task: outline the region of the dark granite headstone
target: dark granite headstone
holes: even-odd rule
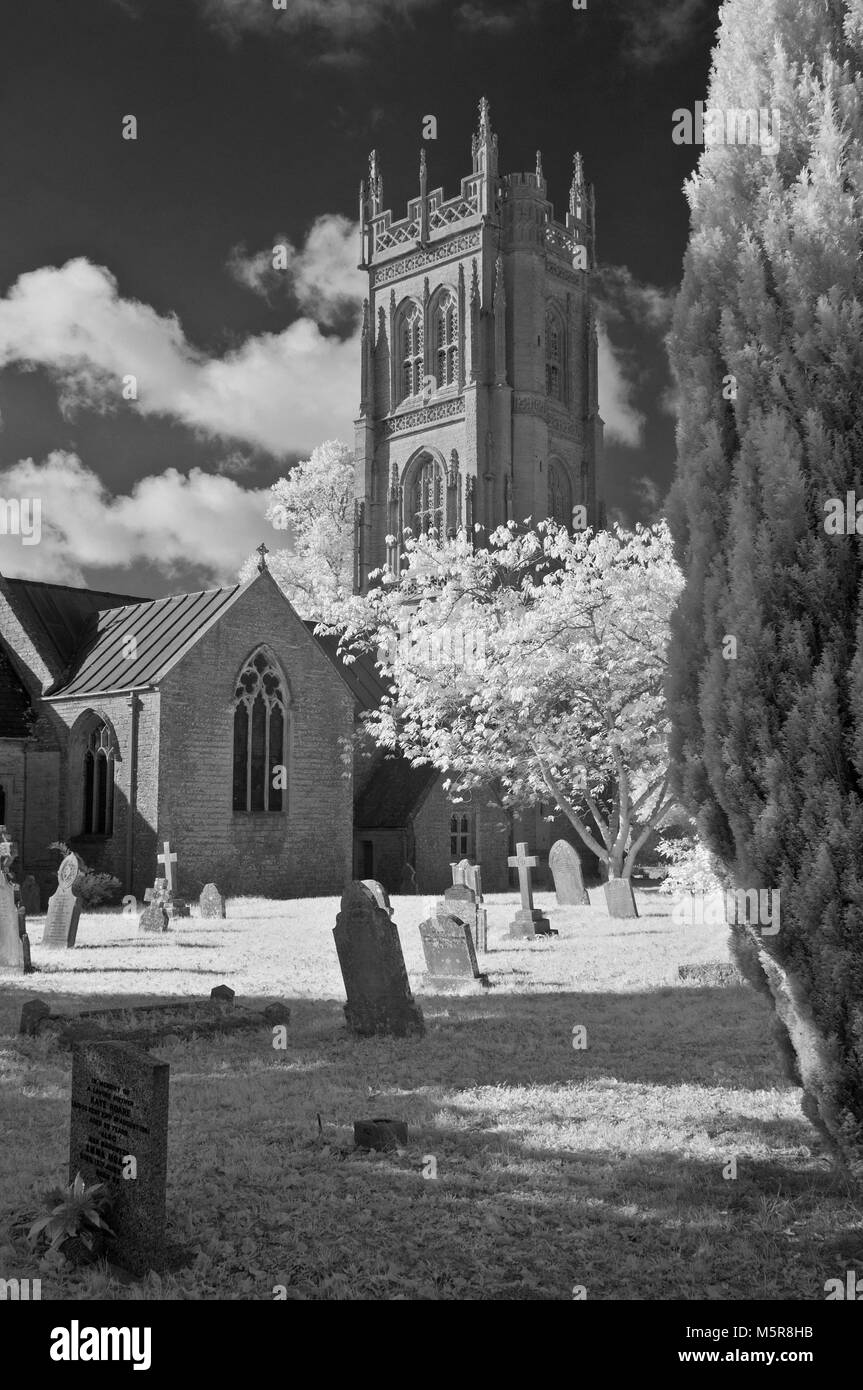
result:
[[[604,885],[604,889],[609,916],[618,919],[638,918],[639,914],[637,908],[630,880],[625,878],[610,878]]]
[[[28,874],[22,881],[20,889],[20,899],[28,917],[38,916],[41,911],[41,895],[38,883],[32,874]]]
[[[31,947],[29,938],[26,927],[26,912],[23,906],[19,903],[17,908],[18,918],[19,936],[21,941],[24,963],[24,969],[25,973],[34,973],[34,968],[31,961]]]
[[[361,1037],[380,1033],[400,1036],[424,1033],[423,1015],[411,992],[396,925],[385,911],[380,908],[371,892],[361,882],[353,881],[344,891],[334,933],[334,937],[347,996],[344,1012],[349,1028]]]
[[[584,886],[581,864],[578,854],[572,845],[563,840],[557,840],[552,847],[549,856],[549,865],[554,881],[557,903],[561,905],[589,905],[589,897]]]
[[[379,881],[375,880],[361,880],[365,887],[369,889],[378,905],[381,909],[387,912],[391,918],[393,915],[393,911],[387,891]]]
[[[110,1259],[139,1275],[159,1266],[165,1255],[165,1192],[167,1169],[167,1142],[169,1066],[132,1045],[118,1042],[87,1042],[73,1047],[69,1182],[80,1172],[87,1182],[105,1182],[112,1195],[112,1209],[108,1222],[114,1233],[107,1249]]]
[[[468,923],[454,915],[438,915],[420,923],[419,929],[429,977],[443,981],[477,981],[488,983],[479,971],[472,933]]]
[[[72,888],[81,867],[75,853],[69,853],[60,864],[58,871],[58,887],[49,899],[42,942],[43,948],[74,948],[76,939],[81,908],[80,900],[74,895]]]
[[[235,991],[226,985],[219,985],[211,989],[210,998],[215,1001],[226,1004],[232,1004],[235,997]]]
[[[11,971],[24,971],[25,967],[24,949],[19,931],[19,919],[14,887],[0,870],[0,969]]]
[[[214,883],[209,883],[204,886],[199,899],[199,909],[201,918],[219,918],[223,919],[226,917],[225,900]]]

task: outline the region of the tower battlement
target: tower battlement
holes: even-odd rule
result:
[[[368,178],[360,184],[361,268],[368,272],[369,292],[363,310],[360,414],[356,422],[356,587],[365,589],[369,570],[399,564],[399,547],[385,538],[432,528],[440,534],[494,527],[515,517],[550,518],[569,525],[578,506],[592,526],[602,522],[596,475],[602,430],[597,401],[596,331],[591,282],[595,261],[595,201],[576,153],[565,220],[557,221],[549,199],[539,151],[534,172],[498,174],[498,143],[484,98],[471,144],[472,170],[461,180],[459,193],[447,199],[443,187],[429,189],[425,148],[420,153],[418,193],[398,220],[384,204],[383,177],[376,150],[370,156]]]

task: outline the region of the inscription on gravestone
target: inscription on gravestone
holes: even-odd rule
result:
[[[479,981],[484,984],[488,984],[487,977],[481,975],[478,967],[472,934],[468,924],[454,915],[438,915],[420,923],[419,929],[428,972],[431,977],[444,981]]]
[[[113,1203],[108,1223],[115,1234],[108,1247],[112,1260],[138,1274],[158,1266],[165,1254],[165,1190],[167,1170],[167,1135],[169,1067],[138,1048],[121,1042],[86,1042],[73,1046],[69,1174],[71,1183],[79,1171],[88,1182],[104,1182],[109,1189]]]

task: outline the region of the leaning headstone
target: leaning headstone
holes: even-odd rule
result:
[[[361,882],[367,887],[374,897],[379,907],[383,910],[387,912],[391,918],[393,915],[393,911],[387,891],[379,881],[375,880],[362,880]]]
[[[430,983],[477,982],[487,986],[489,980],[479,972],[472,933],[468,923],[454,915],[438,915],[420,923],[419,929]]]
[[[80,900],[74,895],[72,888],[80,869],[78,858],[74,853],[68,853],[60,865],[58,871],[58,888],[49,898],[42,943],[44,948],[71,948],[75,945],[81,908]]]
[[[23,880],[20,887],[20,899],[28,917],[38,916],[41,911],[41,895],[38,883],[32,874],[28,874]]]
[[[558,905],[589,905],[589,897],[584,886],[580,859],[574,847],[567,841],[557,840],[552,847],[549,856],[549,865],[553,878]]]
[[[411,992],[396,925],[387,913],[379,907],[372,893],[361,882],[353,881],[344,891],[334,933],[334,937],[347,997],[344,1013],[349,1027],[356,1035],[392,1034],[401,1036],[424,1033],[423,1015]]]
[[[626,878],[609,878],[604,885],[605,894],[608,912],[611,918],[623,919],[638,918],[639,914],[637,908],[630,880]]]
[[[516,856],[507,858],[509,867],[518,868],[521,900],[521,906],[510,925],[509,937],[529,937],[552,934],[549,921],[534,907],[530,874],[530,870],[538,865],[538,857],[527,855],[527,843],[522,842],[516,845],[517,852]]]
[[[0,871],[0,969],[24,972],[25,968],[25,953],[19,930],[19,915],[13,887],[4,874]]]
[[[199,909],[201,918],[219,918],[223,919],[226,917],[225,900],[214,883],[208,883],[203,887],[199,900]]]
[[[105,1182],[111,1194],[112,1206],[108,1223],[114,1233],[107,1251],[114,1262],[139,1275],[159,1266],[165,1255],[165,1188],[166,1184],[169,1066],[136,1047],[120,1042],[86,1042],[73,1047],[69,1182],[80,1172],[87,1182]]]

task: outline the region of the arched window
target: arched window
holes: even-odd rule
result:
[[[561,321],[556,312],[549,310],[546,319],[546,387],[547,395],[554,399],[564,400],[565,358],[565,332]]]
[[[450,292],[446,292],[436,303],[434,313],[434,338],[436,357],[436,378],[439,389],[458,383],[458,314],[455,296]]]
[[[411,303],[404,312],[401,320],[399,334],[401,370],[401,399],[419,394],[423,387],[424,375],[424,339],[422,311],[418,305]]]
[[[471,838],[471,827],[472,823],[470,815],[466,814],[451,815],[450,824],[450,854],[454,859],[467,858],[472,853]]]
[[[423,454],[417,461],[410,478],[406,510],[409,514],[406,521],[415,535],[428,534],[433,531],[439,536],[443,534],[444,516],[445,477],[442,465],[431,454]]]
[[[238,812],[280,812],[285,809],[287,777],[286,752],[287,705],[280,675],[265,651],[259,649],[250,659],[240,674],[235,693],[233,769],[233,811]]]
[[[549,462],[548,473],[548,517],[559,524],[568,528],[572,525],[570,489],[569,481],[563,466],[559,461],[553,460]]]
[[[94,715],[83,731],[82,776],[83,789],[81,823],[81,834],[109,837],[113,834],[113,818],[115,747],[112,733],[106,722]]]

